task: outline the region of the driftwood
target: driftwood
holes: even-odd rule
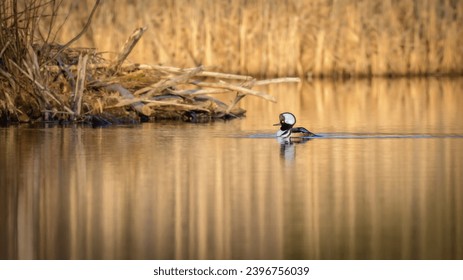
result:
[[[82,54],[79,58],[78,66],[77,79],[76,83],[75,84],[75,89],[73,101],[73,107],[75,116],[80,116],[81,112],[82,103],[82,99],[85,85],[86,75],[86,66],[88,58],[88,55],[84,55],[82,58]]]
[[[18,65],[11,60],[9,64],[29,82],[29,86],[25,86],[15,80],[13,76],[0,67],[0,77],[12,86],[23,86],[36,101],[34,102],[40,109],[42,117],[37,118],[37,114],[32,114],[28,120],[38,119],[51,121],[90,122],[97,125],[104,125],[116,123],[136,122],[152,119],[178,119],[188,121],[208,121],[218,118],[224,119],[243,116],[245,111],[237,106],[240,100],[247,96],[252,96],[276,103],[275,97],[252,87],[275,83],[300,82],[299,78],[283,78],[263,80],[257,80],[250,76],[208,71],[202,66],[190,68],[180,68],[171,66],[128,63],[127,58],[147,28],[137,28],[128,39],[115,59],[109,62],[105,60],[93,49],[69,49],[63,50],[61,46],[44,46],[50,49],[49,53],[54,59],[55,63],[50,63],[50,57],[38,58],[32,47],[29,49],[27,61],[22,65]],[[31,108],[31,106],[18,106],[10,96],[9,91],[5,91],[5,106],[19,116],[24,116],[23,110],[19,107]],[[219,94],[231,94],[235,98],[228,104],[213,96]],[[37,61],[47,61],[42,65]]]
[[[112,91],[117,91],[124,99],[120,101],[119,102],[118,104],[110,107],[108,108],[112,108],[119,107],[129,105],[137,112],[146,116],[150,116],[151,115],[151,111],[145,108],[144,104],[140,100],[135,98],[130,91],[126,89],[122,86],[118,84],[113,84],[105,87],[107,90]]]
[[[110,73],[114,73],[118,71],[120,67],[125,60],[133,49],[146,30],[146,27],[142,27],[135,30],[125,43],[122,49],[115,60],[111,63],[108,70]]]

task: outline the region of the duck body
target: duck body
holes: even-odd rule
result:
[[[277,130],[276,136],[280,138],[289,138],[291,137],[293,133],[301,133],[301,137],[317,137],[319,136],[315,134],[303,127],[294,127],[294,126],[296,122],[296,118],[292,113],[288,112],[284,112],[279,115],[279,120],[281,121],[277,124],[274,125],[280,125],[280,128],[278,132]]]

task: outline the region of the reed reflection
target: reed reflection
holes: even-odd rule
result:
[[[232,137],[238,133],[247,134],[263,128],[274,134],[272,124],[276,115],[289,109],[298,117],[298,121],[317,132],[340,132],[340,126],[351,132],[406,132],[463,134],[462,122],[458,121],[458,112],[463,106],[460,82],[428,82],[428,86],[398,83],[349,83],[341,85],[324,84],[305,84],[300,94],[291,86],[280,88],[285,98],[272,107],[250,109],[246,119],[208,124],[155,123],[140,126],[98,129],[53,127],[45,129],[14,127],[0,129],[0,235],[0,258],[23,259],[463,259],[463,142],[461,138],[347,139],[319,139],[283,147],[276,139]],[[290,159],[282,160],[282,151]]]

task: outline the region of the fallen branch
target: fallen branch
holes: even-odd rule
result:
[[[192,82],[192,84],[202,87],[220,88],[227,89],[232,91],[243,92],[241,93],[257,96],[265,99],[272,102],[276,102],[276,98],[268,94],[254,90],[241,86],[226,83],[222,82],[217,83],[205,82]]]
[[[131,105],[132,108],[136,111],[146,116],[150,116],[151,114],[151,110],[145,108],[144,104],[137,99],[135,97],[131,92],[120,85],[118,84],[110,84],[112,85],[107,85],[105,88],[110,91],[115,91],[119,92],[119,94],[129,101],[128,103],[123,105],[123,106],[127,105]],[[120,106],[114,106],[110,107],[107,108],[120,107],[122,106]],[[134,102],[129,102],[132,101]]]
[[[197,68],[184,68],[184,69],[176,67],[158,65],[138,64],[126,65],[127,68],[133,68],[143,70],[153,70],[164,71],[177,74],[187,72],[189,72]],[[207,77],[223,79],[246,80],[251,80],[254,78],[251,76],[241,75],[224,73],[207,71],[203,71],[196,76],[201,77]]]
[[[301,79],[296,77],[286,77],[284,78],[278,78],[265,80],[257,81],[253,84],[256,86],[259,86],[271,84],[280,83],[297,83],[301,82]]]
[[[191,68],[182,68],[166,66],[159,65],[139,64],[123,64],[119,67],[121,71],[126,71],[131,72],[139,70],[143,71],[147,71],[151,70],[161,72],[177,75],[192,71],[199,67]],[[232,80],[242,80],[247,81],[255,79],[251,76],[217,72],[207,71],[203,71],[195,76],[199,77],[212,78]],[[108,63],[99,63],[97,64],[88,64],[86,69],[95,70],[106,70],[112,64]],[[54,65],[48,65],[44,67],[47,69],[45,70],[56,73],[61,70],[58,66]],[[77,66],[69,66],[69,70],[75,71],[77,70]]]
[[[182,73],[181,75],[168,79],[159,81],[156,83],[152,85],[139,90],[134,93],[134,95],[139,95],[144,94],[149,95],[153,95],[154,92],[160,92],[165,89],[181,84],[187,83],[189,79],[190,79],[202,71],[202,67],[196,67],[198,68],[193,68],[190,72]]]
[[[73,102],[73,106],[74,112],[76,116],[80,116],[81,112],[82,98],[85,85],[86,75],[86,66],[88,58],[88,55],[82,56],[82,54],[79,58],[78,67],[77,78],[74,95]]]
[[[109,66],[108,72],[113,74],[117,72],[122,64],[131,52],[147,28],[145,27],[140,27],[142,28],[137,28],[127,40],[116,58]]]

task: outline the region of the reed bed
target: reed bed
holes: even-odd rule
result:
[[[146,31],[145,27],[135,29],[114,58],[110,60],[104,59],[96,49],[71,47],[89,28],[100,1],[96,1],[87,16],[84,26],[64,44],[55,43],[57,28],[56,20],[61,1],[44,1],[38,0],[24,1],[8,0],[0,4],[1,35],[0,40],[1,57],[0,74],[0,119],[2,123],[43,121],[62,122],[77,122],[90,123],[96,126],[125,123],[134,123],[145,120],[160,119],[180,119],[185,121],[198,122],[208,121],[219,118],[225,119],[243,116],[246,111],[238,107],[238,102],[247,95],[256,96],[272,102],[276,101],[274,97],[251,88],[254,86],[285,82],[298,82],[300,78],[287,78],[264,80],[257,80],[250,76],[208,71],[203,67],[183,68],[126,62],[127,58]],[[214,96],[225,93],[233,96],[228,104]]]
[[[284,1],[246,0],[231,1],[185,0],[138,0],[105,1],[95,17],[94,24],[82,41],[89,46],[95,46],[116,53],[127,34],[136,26],[148,26],[148,34],[131,58],[135,60],[187,67],[200,64],[211,66],[213,70],[270,77],[279,76],[346,77],[441,75],[461,75],[463,71],[463,1],[417,0],[406,1],[386,0],[359,1],[351,0],[332,1],[328,0],[288,0]],[[59,35],[59,39],[65,41],[84,25],[86,16],[95,0],[85,0],[77,2],[63,2],[62,17],[70,10],[77,10],[68,19],[68,24]]]

